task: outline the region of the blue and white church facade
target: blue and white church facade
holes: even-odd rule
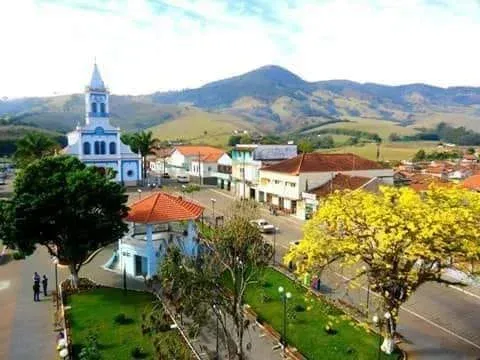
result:
[[[91,80],[85,91],[85,125],[81,126],[80,124],[71,132],[67,134],[68,140],[68,144],[63,153],[78,157],[85,164],[99,168],[104,171],[108,168],[115,171],[115,180],[126,185],[136,185],[142,180],[141,159],[140,155],[133,152],[128,145],[121,142],[120,135],[120,128],[115,127],[110,124],[109,119],[110,108],[109,105],[109,91],[106,87],[101,77],[97,64],[95,64]]]

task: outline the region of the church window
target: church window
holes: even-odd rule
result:
[[[93,102],[91,105],[91,111],[92,113],[96,113],[97,111],[97,104]]]
[[[94,146],[94,152],[96,155],[100,154],[100,143],[99,141],[95,141]]]
[[[102,154],[106,154],[106,144],[103,140],[100,144],[100,153]]]
[[[116,143],[114,142],[110,142],[109,147],[109,153],[112,154],[116,154]]]
[[[91,152],[91,146],[89,142],[84,142],[83,145],[83,152],[85,155],[89,155]]]
[[[105,103],[100,103],[100,111],[103,115],[106,111],[105,110]]]

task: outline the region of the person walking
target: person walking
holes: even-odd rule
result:
[[[44,296],[48,296],[47,295],[48,279],[46,275],[44,273],[42,280],[42,284]]]
[[[40,283],[35,281],[33,285],[34,298],[34,302],[38,302],[40,301],[39,297],[40,291]]]

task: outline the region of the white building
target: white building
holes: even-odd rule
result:
[[[85,164],[97,167],[100,171],[104,172],[108,169],[112,169],[115,173],[115,180],[128,185],[135,185],[142,179],[141,162],[141,157],[131,151],[130,147],[121,142],[120,137],[120,129],[111,125],[109,121],[110,108],[109,103],[109,91],[106,87],[100,75],[97,65],[95,64],[91,80],[85,91],[85,124],[77,126],[75,130],[67,134],[68,140],[68,144],[63,153],[78,157]]]
[[[351,154],[328,154],[316,152],[301,155],[260,169],[259,174],[260,180],[258,188],[258,201],[270,204],[276,208],[292,214],[297,214],[298,202],[302,200],[302,194],[307,193],[311,189],[321,186],[331,180],[339,173],[350,176],[372,178],[376,178],[381,182],[387,184],[393,184],[393,169],[383,168],[379,163]],[[301,219],[305,217],[304,213],[300,215]]]
[[[106,266],[112,269],[121,271],[124,269],[129,276],[143,276],[150,277],[157,273],[159,265],[169,247],[176,246],[187,256],[197,256],[199,244],[195,221],[202,216],[204,207],[180,197],[162,192],[156,192],[151,195],[132,204],[126,219],[129,225],[129,232],[119,240],[118,250]]]
[[[262,167],[280,162],[280,161],[297,156],[297,145],[272,145],[250,144],[238,144],[232,151],[232,190],[237,197],[254,199],[261,201],[259,192],[257,188],[259,183],[259,171]]]

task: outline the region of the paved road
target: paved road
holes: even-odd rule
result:
[[[467,295],[457,290],[439,284],[429,283],[420,288],[409,300],[400,314],[399,332],[407,339],[404,347],[409,351],[410,359],[480,359],[480,298]],[[262,209],[262,217],[281,229],[276,237],[278,260],[285,252],[291,242],[302,238],[302,221],[290,217],[280,216],[271,216],[266,209]],[[322,282],[326,284],[336,296],[355,304],[366,303],[366,287],[346,292],[343,275],[339,273],[331,272],[322,278]],[[215,199],[215,212],[220,215],[230,206],[232,199],[230,195],[216,189],[208,189],[193,194],[193,199],[206,207],[206,214],[211,216],[211,198]],[[273,235],[266,235],[267,242],[273,240]],[[375,296],[371,295],[371,302],[375,302]]]
[[[24,360],[55,359],[55,334],[53,330],[53,303],[50,296],[45,297],[41,294],[39,303],[33,302],[32,279],[34,271],[38,271],[41,275],[46,274],[50,281],[51,286],[54,282],[53,267],[49,257],[44,248],[40,250],[26,260],[16,261],[11,260],[0,265],[0,307],[1,311],[0,322],[0,359]]]

